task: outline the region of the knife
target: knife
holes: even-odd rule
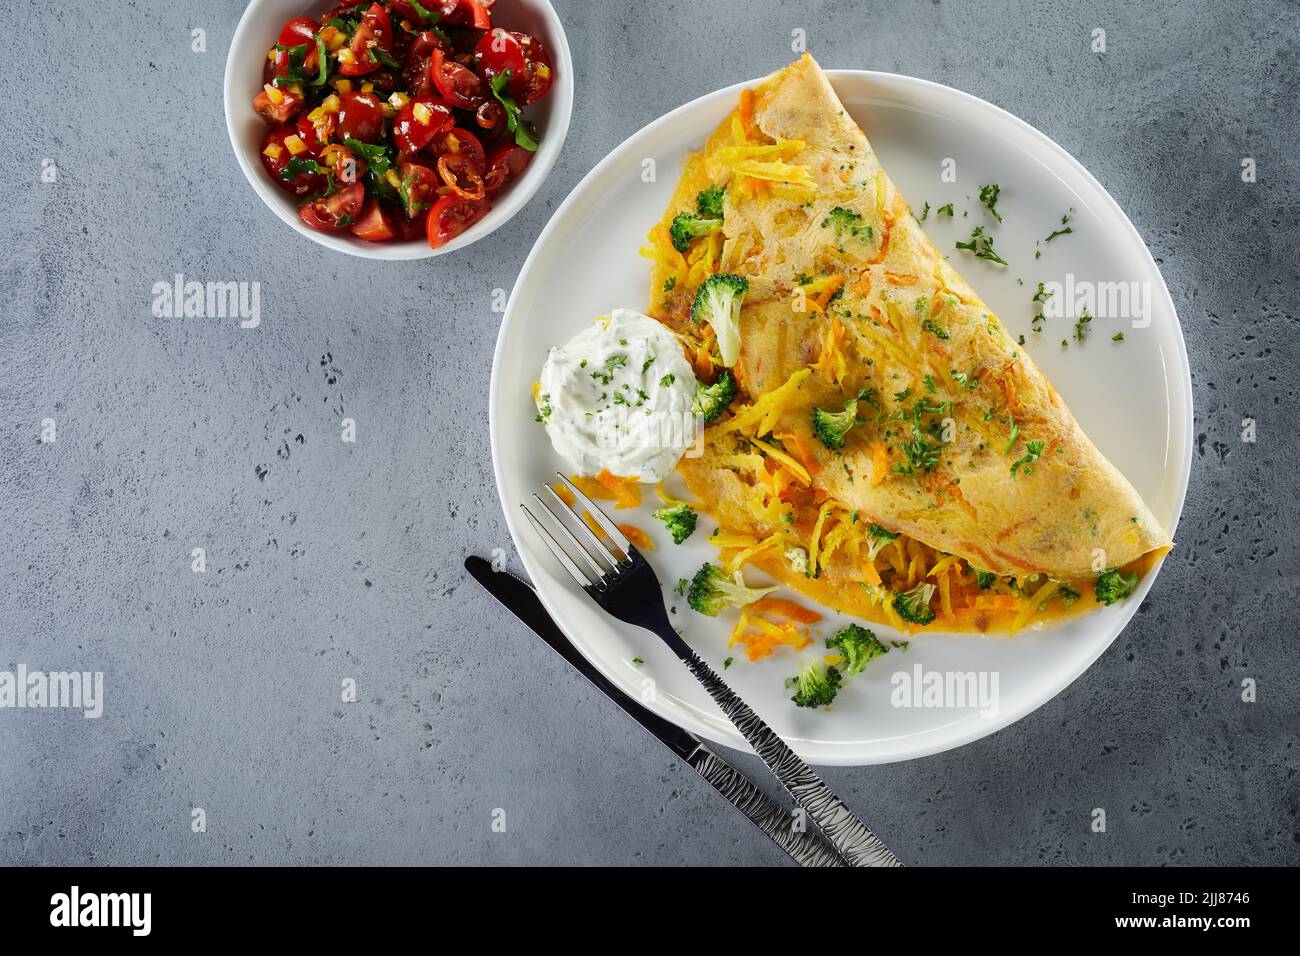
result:
[[[548,645],[638,723],[691,767],[796,862],[805,867],[836,867],[849,865],[836,849],[813,830],[797,827],[800,818],[756,787],[750,779],[713,751],[697,737],[645,708],[613,684],[579,653],[554,622],[529,584],[507,571],[496,571],[485,558],[470,555],[465,561],[465,568],[486,590]]]

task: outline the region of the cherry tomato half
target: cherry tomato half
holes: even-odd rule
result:
[[[487,156],[487,170],[483,177],[487,190],[492,191],[499,189],[506,183],[517,178],[530,163],[535,154],[511,142],[502,144],[494,148]]]
[[[367,143],[375,142],[382,132],[383,114],[380,100],[374,93],[350,91],[339,95],[339,105],[337,127],[338,139],[352,137]]]
[[[395,218],[386,206],[373,198],[369,198],[366,202],[360,215],[351,227],[352,233],[367,241],[380,242],[391,240],[398,235],[398,231]]]
[[[427,239],[432,248],[437,248],[449,242],[484,217],[492,207],[487,199],[470,200],[454,194],[449,194],[440,198],[429,211],[426,228]]]
[[[321,148],[329,143],[337,126],[338,118],[338,112],[327,112],[318,120],[311,119],[310,113],[303,113],[298,117],[297,126],[298,135],[313,154],[319,154]]]
[[[514,34],[501,28],[495,28],[483,35],[474,49],[473,53],[476,72],[488,83],[496,76],[509,71],[511,78],[523,77],[525,69],[525,58],[522,46]]]
[[[361,215],[365,201],[365,186],[358,182],[346,186],[331,195],[310,200],[298,208],[300,217],[307,226],[323,231],[336,232],[348,228]]]
[[[481,178],[487,169],[485,150],[480,140],[471,132],[459,127],[455,127],[435,136],[425,151],[440,159],[445,156],[464,156]]]
[[[546,95],[554,81],[554,69],[550,56],[537,38],[529,34],[515,32],[513,35],[520,45],[526,62],[522,73],[518,75],[512,74],[509,84],[509,88],[517,103],[522,107],[536,102]]]
[[[309,17],[302,16],[292,18],[285,23],[277,40],[277,45],[285,47],[305,47],[303,54],[303,69],[310,75],[314,75],[318,68],[318,52],[314,37],[320,26],[319,22]],[[289,50],[274,50],[274,57],[267,81],[274,77],[282,77],[288,74],[291,55]]]
[[[323,173],[311,172],[300,172],[285,180],[282,174],[294,156],[284,140],[297,132],[292,125],[285,125],[270,131],[263,144],[262,161],[268,173],[278,186],[294,196],[301,197],[320,192],[326,188],[327,180]],[[303,153],[301,158],[312,159],[311,153]]]
[[[448,50],[441,37],[431,31],[423,31],[415,36],[410,46],[402,72],[407,89],[413,96],[423,96],[435,92],[430,72],[430,60],[433,49]]]
[[[433,204],[437,196],[437,189],[440,183],[437,173],[431,168],[422,164],[407,161],[399,163],[398,172],[402,181],[406,215],[412,219],[417,218],[421,212]]]
[[[277,125],[287,122],[301,111],[305,103],[304,95],[294,93],[291,89],[271,87],[272,92],[265,88],[256,95],[252,102],[253,108],[268,124]]]
[[[418,152],[438,134],[450,128],[454,122],[451,107],[436,96],[421,96],[413,99],[399,109],[393,120],[392,137],[400,152],[405,154]]]
[[[434,0],[438,3],[441,20],[452,25],[470,26],[475,29],[486,30],[491,27],[491,20],[488,11],[490,4],[486,4],[480,0]]]
[[[392,43],[392,26],[387,10],[381,3],[374,2],[364,11],[359,25],[348,46],[349,57],[339,61],[339,72],[345,76],[360,76],[376,71],[381,65],[381,60],[371,53],[372,49],[390,51]]]
[[[486,92],[482,80],[464,65],[444,55],[442,50],[436,49],[431,53],[430,64],[430,76],[438,91],[446,101],[457,108],[474,109],[486,98]]]

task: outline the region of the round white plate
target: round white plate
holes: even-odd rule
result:
[[[987,102],[944,86],[910,77],[863,71],[832,70],[830,81],[914,210],[932,207],[925,226],[931,237],[1032,354],[1100,450],[1124,473],[1172,533],[1178,522],[1191,469],[1192,401],[1188,362],[1178,318],[1158,269],[1125,213],[1085,169],[1047,136]],[[652,634],[618,623],[599,610],[546,551],[521,513],[520,504],[558,470],[568,471],[536,421],[530,391],[548,351],[615,307],[647,306],[649,264],[637,251],[670,200],[686,152],[700,148],[752,81],[707,95],[662,117],[624,142],[586,176],[552,218],[526,261],[512,293],[497,343],[490,392],[490,431],[497,484],[514,542],[543,602],[572,642],[613,682],[663,716],[712,741],[744,748],[743,741],[672,654]],[[1013,639],[924,634],[905,651],[892,651],[847,683],[830,712],[796,709],[783,683],[821,644],[796,655],[782,651],[754,664],[724,645],[736,612],[708,620],[673,594],[674,621],[689,642],[808,762],[854,766],[912,758],[959,746],[1006,726],[1051,699],[1099,658],[1132,616],[1157,577],[1151,572],[1128,600],[1056,627],[1023,632]],[[1150,325],[1097,318],[1085,345],[1073,341],[1073,319],[1049,320],[1042,335],[1031,333],[1032,295],[1039,281],[1065,282],[1067,272],[1077,281],[1142,282],[1150,292]],[[717,526],[705,515],[691,541],[675,547],[647,512],[658,505],[652,488],[643,487],[643,511],[614,513],[651,532],[658,546],[647,556],[667,590],[717,554],[703,539]],[[922,675],[970,673],[983,680],[988,701],[996,678],[996,708],[956,707],[897,706],[894,698],[919,665]],[[984,225],[1011,266],[1004,270],[953,249],[977,225]],[[981,183],[1000,183],[1003,225],[993,224],[977,201]],[[1038,246],[1070,208],[1073,233]],[[957,182],[940,182],[945,158],[956,161]],[[843,619],[831,613],[819,628],[819,636],[831,635]],[[954,218],[936,218],[933,209],[954,202]],[[653,182],[642,177],[653,159]]]

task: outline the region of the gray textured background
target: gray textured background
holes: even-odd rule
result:
[[[826,777],[911,864],[1300,863],[1297,652],[1300,502],[1296,433],[1299,20],[1294,3],[921,3],[556,1],[578,62],[576,117],[556,172],[514,223],[464,253],[408,265],[372,263],[329,253],[293,233],[262,207],[235,164],[225,132],[220,82],[241,2],[70,4],[9,0],[13,61],[51,64],[48,93],[16,101],[0,117],[7,228],[0,291],[0,667],[104,670],[108,713],[96,722],[65,712],[0,711],[0,863],[782,863],[782,855],[463,577],[462,556],[508,546],[483,429],[496,316],[489,292],[510,285],[539,229],[581,176],[616,143],[670,107],[788,61],[790,29],[803,27],[824,66],[877,68],[931,78],[994,101],[1043,130],[1085,163],[1127,211],[1164,269],[1191,351],[1198,442],[1179,546],[1137,619],[1084,678],[1026,720],[958,751],[885,768],[827,770]],[[179,271],[193,278],[263,282],[263,325],[150,317],[150,287]],[[1089,834],[1091,808],[1108,808],[1109,833]],[[1259,703],[1238,702],[1243,677],[1259,680]],[[57,443],[37,442],[40,419],[58,419]],[[360,702],[340,704],[341,678],[358,680]],[[357,444],[338,441],[342,416],[358,420]],[[1241,157],[1257,159],[1259,182],[1239,182]],[[1238,440],[1243,416],[1258,419],[1258,443]],[[189,571],[194,546],[208,548],[208,574]],[[190,52],[193,26],[208,29],[208,53]],[[1109,35],[1105,57],[1087,49],[1095,26]],[[190,832],[193,806],[207,810],[208,833]],[[58,183],[40,182],[42,159],[58,163]],[[488,827],[495,807],[507,809],[508,833]],[[91,9],[109,25],[88,31]]]

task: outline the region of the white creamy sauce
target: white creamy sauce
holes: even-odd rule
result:
[[[697,382],[678,339],[658,321],[632,310],[615,309],[607,321],[601,319],[561,347],[552,348],[543,367],[536,403],[554,448],[584,476],[594,476],[604,468],[614,475],[656,483],[668,476],[699,433],[698,419],[689,411]]]

